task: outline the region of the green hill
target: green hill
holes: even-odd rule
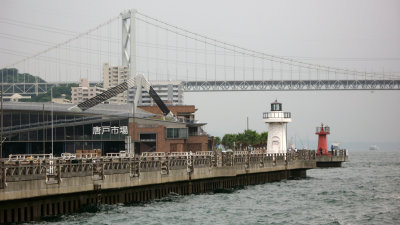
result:
[[[24,73],[22,74],[18,72],[18,69],[14,68],[6,68],[0,70],[0,82],[9,83],[45,83],[47,82],[38,76],[34,76],[30,74],[26,73]],[[4,82],[3,80],[4,78]]]
[[[46,81],[41,78],[42,77],[32,75],[27,73],[22,73],[22,74],[18,72],[18,69],[14,68],[6,68],[0,70],[0,82],[9,83],[47,83]],[[53,98],[60,98],[62,94],[65,94],[67,99],[71,100],[71,87],[75,87],[79,86],[78,84],[74,83],[72,84],[67,85],[69,86],[58,87],[54,87],[53,90]],[[31,99],[22,99],[19,101],[26,102],[49,102],[51,98],[51,91],[49,90],[48,92],[43,94],[39,94],[38,96],[34,96],[33,95]]]

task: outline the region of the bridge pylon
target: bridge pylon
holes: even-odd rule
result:
[[[136,73],[136,30],[135,23],[136,23],[135,19],[137,11],[136,9],[132,9],[125,11],[121,12],[122,24],[122,66],[127,66],[129,69],[129,78],[135,77]]]

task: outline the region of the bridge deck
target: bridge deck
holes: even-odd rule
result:
[[[184,81],[184,92],[199,92],[222,91],[296,91],[319,90],[400,90],[400,80],[396,79],[392,80],[373,80],[368,79],[364,80],[249,80],[223,81],[219,80],[209,81]],[[34,95],[48,92],[52,87],[61,86],[66,86],[72,83],[3,83],[4,90],[4,94],[8,96],[17,93],[24,95]],[[94,82],[91,85],[101,84],[101,82]]]

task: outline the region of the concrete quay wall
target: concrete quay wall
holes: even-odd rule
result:
[[[320,155],[316,154],[316,158],[317,162],[344,162],[348,161],[348,153],[346,149],[334,149],[336,150],[329,151],[330,155]]]
[[[324,156],[316,156],[316,161],[321,162],[347,162],[348,160],[348,155],[338,156],[326,156],[322,155]]]
[[[333,150],[332,152],[331,150],[331,155],[316,155],[316,166],[319,167],[323,168],[326,167],[341,167],[342,163],[343,162],[347,162],[348,160],[348,155],[347,150]]]

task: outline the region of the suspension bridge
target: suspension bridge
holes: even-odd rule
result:
[[[104,63],[114,66],[123,66],[129,68],[128,77],[133,77],[137,74],[142,74],[150,81],[182,81],[185,92],[242,91],[295,91],[318,90],[400,90],[400,76],[391,74],[370,72],[310,63],[291,58],[278,56],[246,48],[208,37],[168,23],[134,10],[129,10],[85,32],[79,33],[62,29],[31,24],[21,24],[17,21],[4,21],[11,24],[24,26],[28,29],[40,29],[44,32],[53,32],[64,34],[69,37],[63,43],[53,43],[31,38],[8,34],[0,34],[0,36],[18,41],[22,41],[45,46],[44,50],[33,55],[8,49],[0,49],[4,52],[18,56],[22,59],[3,67],[0,73],[3,90],[5,95],[11,95],[17,93],[24,95],[36,95],[47,92],[51,88],[55,86],[65,86],[72,83],[78,83],[80,78],[87,78],[92,85],[102,85]]]

